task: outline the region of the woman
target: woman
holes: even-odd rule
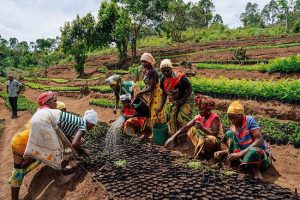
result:
[[[162,111],[168,96],[171,103],[171,109],[170,114],[169,127],[170,135],[174,135],[179,128],[187,124],[192,118],[193,97],[194,97],[191,84],[188,79],[183,73],[173,70],[172,62],[168,59],[164,59],[161,63],[160,68],[163,76],[160,82],[160,87],[163,92],[162,95],[162,99],[160,100],[161,104],[159,108],[157,108],[156,112],[159,113]]]
[[[81,139],[87,131],[92,129],[98,121],[97,113],[93,110],[87,110],[83,118],[55,109],[57,108],[56,97],[53,92],[49,91],[41,94],[38,99],[39,108],[31,119],[30,126],[27,126],[26,132],[22,132],[14,137],[12,140],[12,145],[14,160],[14,167],[10,181],[12,192],[12,199],[18,199],[19,190],[21,186],[23,179],[26,174],[37,166],[40,163],[34,159],[39,160],[50,166],[54,166],[61,154],[64,154],[63,149],[59,148],[59,153],[56,149],[63,141],[58,142],[59,134],[55,131],[57,126],[63,135],[71,141],[71,146],[76,150],[78,154],[86,156],[88,155],[88,151],[81,147]],[[53,144],[54,148],[47,144]],[[60,167],[61,163],[59,163]]]
[[[161,96],[162,96],[162,92],[159,86],[159,79],[158,74],[155,68],[154,69],[155,60],[151,54],[149,53],[143,53],[141,57],[140,61],[143,67],[143,79],[145,84],[145,88],[136,95],[139,96],[148,95],[148,99],[150,110],[150,115],[149,126],[152,127],[154,123],[165,123],[166,121],[166,114],[164,109],[161,113],[156,113],[156,109],[160,106]]]
[[[133,99],[134,97],[134,89],[135,83],[132,81],[124,81],[124,83],[119,75],[114,75],[112,76],[111,76],[107,79],[106,80],[107,82],[113,90],[115,97],[115,102],[114,113],[115,115],[117,111],[120,98],[120,95],[129,94],[130,94]]]
[[[126,121],[124,123],[124,132],[129,136],[135,137],[140,135],[144,129],[145,127],[147,117],[140,117],[136,112],[131,106],[131,98],[129,94],[125,95],[121,95],[120,98],[121,102],[123,105],[122,111],[122,115],[126,118]]]
[[[227,111],[229,121],[233,124],[230,130],[226,132],[224,139],[225,143],[227,144],[228,150],[219,151],[215,153],[215,158],[221,158],[226,155],[228,162],[232,165],[238,163],[243,171],[250,173],[253,173],[255,179],[263,179],[260,171],[269,167],[271,163],[271,158],[272,158],[270,150],[265,143],[258,123],[253,116],[245,115],[243,106],[241,105],[239,101],[235,101],[230,104]]]
[[[199,114],[197,115],[189,122],[183,127],[178,130],[171,138],[169,138],[165,145],[167,146],[171,145],[174,140],[180,135],[187,134],[188,138],[192,143],[195,148],[194,151],[194,157],[196,158],[200,157],[201,158],[211,158],[215,151],[221,150],[221,141],[224,135],[223,134],[222,124],[219,117],[215,112],[211,112],[215,105],[214,99],[208,96],[200,95],[195,98],[195,103],[199,110]]]

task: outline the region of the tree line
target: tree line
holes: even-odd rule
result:
[[[114,46],[117,48],[119,57],[119,67],[122,67],[128,59],[129,50],[131,50],[131,58],[133,62],[137,55],[137,42],[142,38],[152,35],[165,35],[174,42],[180,42],[184,40],[183,36],[183,32],[189,29],[194,30],[211,27],[224,28],[222,17],[218,14],[213,14],[216,8],[211,0],[200,0],[195,3],[188,2],[186,3],[182,0],[112,0],[102,2],[95,17],[90,13],[80,18],[78,14],[74,20],[65,23],[61,30],[61,36],[54,39],[39,39],[34,42],[27,43],[25,40],[20,42],[15,38],[5,39],[0,37],[0,66],[20,67],[37,66],[44,67],[56,64],[62,59],[71,57],[75,62],[75,67],[79,75],[82,76],[84,71],[84,64],[89,52],[108,48]],[[245,27],[267,27],[284,23],[287,31],[300,32],[300,0],[272,0],[260,11],[257,4],[249,2],[240,17],[241,21]]]

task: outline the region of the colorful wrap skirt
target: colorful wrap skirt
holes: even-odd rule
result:
[[[267,151],[257,147],[250,147],[248,151],[240,161],[240,167],[243,168],[247,168],[248,165],[255,164],[259,164],[261,169],[265,169],[269,167],[271,165],[272,157],[271,159],[271,154]],[[242,151],[242,150],[238,144],[238,141],[233,131],[230,130],[226,132],[224,139],[224,141],[228,148],[228,152],[231,153],[236,153]]]

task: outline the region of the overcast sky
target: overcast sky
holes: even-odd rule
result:
[[[0,34],[3,38],[8,39],[11,37],[15,37],[20,41],[26,40],[27,42],[34,41],[39,38],[54,38],[60,35],[60,29],[64,24],[65,21],[70,21],[75,18],[78,13],[81,17],[82,16],[89,12],[93,13],[95,15],[100,5],[101,0],[0,0]],[[239,19],[240,14],[244,11],[247,2],[257,2],[261,8],[270,1],[268,0],[213,0],[215,7],[215,12],[221,15],[226,26],[233,27],[238,27],[242,25]],[[197,2],[197,0],[192,0],[193,2]]]

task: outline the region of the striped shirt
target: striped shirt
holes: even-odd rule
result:
[[[61,112],[59,119],[58,125],[59,127],[67,137],[71,137],[75,135],[77,132],[78,131],[82,131],[85,133],[87,132],[86,121],[81,117],[65,112]]]

